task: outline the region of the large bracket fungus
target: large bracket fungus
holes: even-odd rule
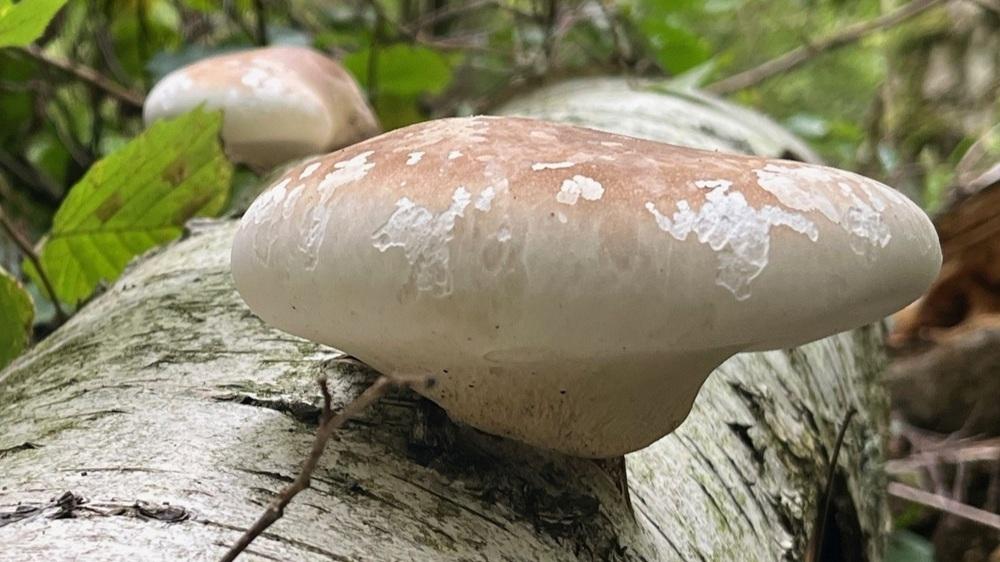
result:
[[[223,138],[227,153],[234,160],[261,170],[294,159],[341,148],[377,134],[380,126],[355,81],[337,62],[311,48],[278,46],[242,51],[206,58],[168,74],[151,91],[144,106],[144,118],[147,124],[158,119],[172,117],[201,105],[224,111]]]
[[[478,117],[432,121],[394,131],[299,165],[257,199],[244,217],[233,246],[232,271],[241,296],[260,317],[285,331],[344,350],[389,375],[434,374],[437,384],[420,392],[443,407],[455,421],[534,445],[579,456],[609,457],[640,449],[675,429],[685,418],[699,389],[712,370],[735,353],[791,347],[882,318],[917,298],[934,278],[942,260],[934,228],[919,207],[890,188],[856,174],[816,165],[696,150],[555,123],[518,118]]]

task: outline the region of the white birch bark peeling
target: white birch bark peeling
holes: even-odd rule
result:
[[[234,160],[263,170],[283,162],[340,148],[377,134],[380,128],[376,118],[355,81],[338,62],[310,48],[285,46],[277,46],[241,51],[205,58],[168,74],[152,88],[144,105],[144,119],[147,125],[159,119],[174,117],[203,104],[206,108],[224,110],[222,136],[227,154]]]
[[[496,114],[528,117],[576,124],[587,127],[656,141],[709,150],[789,159],[819,164],[821,160],[807,144],[766,116],[703,91],[693,89],[665,80],[612,77],[583,77],[563,81],[536,90],[511,100],[495,110]]]
[[[887,523],[882,463],[887,404],[877,380],[883,368],[879,330],[861,329],[787,351],[741,354],[727,361],[708,379],[686,422],[674,433],[624,460],[630,499],[622,494],[621,459],[599,462],[547,453],[452,425],[430,402],[405,394],[384,401],[331,442],[309,489],[299,495],[279,521],[250,547],[247,560],[742,560],[753,562],[802,559],[812,533],[830,456],[845,411],[858,408],[837,462],[835,499],[825,538],[844,552],[880,561]],[[0,374],[0,559],[209,560],[218,559],[297,471],[311,445],[320,400],[314,380],[321,371],[328,374],[337,407],[358,396],[371,376],[332,362],[338,353],[267,327],[246,308],[231,284],[228,258],[235,222],[197,228],[188,238],[134,265],[112,288],[82,309],[71,321]]]
[[[703,151],[540,120],[508,117],[476,117],[431,121],[403,128],[291,167],[244,215],[233,246],[233,274],[238,290],[256,315],[286,332],[335,347],[390,375],[434,375],[435,385],[416,389],[445,409],[453,420],[534,446],[578,456],[608,458],[636,451],[663,437],[683,421],[707,375],[734,353],[788,348],[881,319],[921,296],[937,274],[942,260],[935,229],[924,211],[893,189],[857,174],[812,164]]]

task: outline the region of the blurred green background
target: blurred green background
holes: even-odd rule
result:
[[[955,166],[969,147],[1000,121],[1000,3],[996,0],[914,0],[909,4],[892,0],[464,0],[370,0],[364,1],[214,0],[0,0],[0,64],[0,207],[14,232],[0,238],[0,267],[10,272],[0,289],[8,291],[17,278],[26,285],[36,304],[34,339],[43,338],[60,320],[13,238],[35,244],[60,223],[54,220],[71,187],[85,180],[94,163],[118,151],[142,132],[141,97],[161,76],[194,60],[223,51],[267,44],[312,45],[342,60],[364,89],[387,130],[433,117],[480,113],[532,87],[564,77],[609,74],[667,78],[712,91],[766,113],[806,140],[831,164],[880,179],[907,194],[932,213],[940,209],[955,180]],[[932,561],[934,525],[913,510],[901,510],[890,546],[891,561]],[[23,300],[9,297],[7,316],[31,324]],[[762,65],[790,52],[799,59],[769,76]],[[237,167],[232,178],[236,190],[259,181],[251,171]],[[3,18],[34,2],[37,21]],[[219,198],[198,214],[225,212]],[[735,85],[729,78],[750,70],[748,82]],[[91,288],[64,303],[69,312]],[[218,172],[228,185],[229,168],[220,163]],[[0,347],[0,366],[13,354]],[[11,350],[25,345],[11,340]]]

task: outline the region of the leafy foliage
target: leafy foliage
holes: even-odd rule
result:
[[[19,46],[26,46],[41,36],[52,19],[68,0],[23,0],[16,4],[11,0],[0,0],[0,47]]]
[[[395,44],[382,48],[376,47],[374,68],[370,69],[373,48],[365,48],[345,57],[343,63],[362,86],[374,91],[374,105],[386,128],[396,128],[420,120],[421,116],[415,107],[421,97],[428,94],[440,94],[452,80],[452,71],[448,59],[440,53],[424,47],[401,44]]]
[[[413,96],[423,93],[438,94],[447,86],[451,79],[451,69],[446,59],[439,53],[424,47],[396,44],[379,50],[375,72],[380,92],[402,96]],[[352,72],[363,87],[369,87],[368,70],[372,50],[366,48],[344,58],[343,63]]]
[[[32,301],[27,291],[4,269],[0,267],[0,370],[20,354],[29,340],[34,313]]]
[[[484,112],[524,87],[565,76],[602,73],[670,77],[675,85],[698,87],[758,65],[824,35],[877,16],[904,2],[824,0],[526,0],[470,1],[354,0],[346,2],[283,2],[276,0],[114,0],[71,2],[64,0],[0,0],[0,202],[33,240],[50,231],[40,247],[41,259],[59,300],[73,305],[88,297],[100,283],[114,280],[132,257],[178,236],[188,217],[222,213],[234,174],[218,143],[220,115],[198,111],[144,132],[138,109],[38,55],[43,54],[84,68],[130,91],[145,91],[167,72],[206,56],[268,43],[311,45],[341,59],[365,90],[386,129],[433,117]],[[953,188],[995,166],[998,134],[979,143],[980,157],[968,148],[979,136],[966,128],[979,115],[997,115],[983,106],[972,111],[965,92],[948,91],[940,100],[925,99],[932,53],[957,52],[970,36],[943,42],[955,24],[939,9],[895,29],[819,56],[800,68],[736,92],[732,98],[775,117],[810,142],[831,164],[857,170],[896,185],[911,186],[909,194],[933,210]],[[0,366],[16,355],[29,339],[31,300],[12,277],[0,269]],[[892,536],[888,560],[931,560],[930,546],[918,536],[901,530]],[[944,78],[974,69],[983,83],[990,51],[977,58],[946,60]],[[235,210],[244,208],[261,183],[248,170],[238,170],[235,179],[245,197],[232,197]],[[991,81],[979,96],[994,106],[998,98],[995,63]],[[25,262],[29,293],[41,297],[37,271]],[[0,245],[0,263],[14,270],[19,256]],[[38,298],[35,322],[47,323],[44,298]],[[37,43],[38,50],[7,49]]]
[[[909,531],[902,530],[898,530],[893,532],[890,537],[886,557],[887,562],[934,562],[935,558],[932,545],[929,541],[921,536]]]
[[[225,207],[233,168],[225,158],[219,139],[222,118],[220,113],[196,110],[171,120],[158,122],[118,151],[93,165],[82,180],[72,188],[54,218],[52,230],[42,246],[39,257],[59,300],[74,304],[89,296],[99,283],[116,279],[131,259],[153,247],[178,237],[185,222],[195,216],[210,216],[218,213]],[[37,272],[26,262],[24,268],[33,278],[37,278]]]
[[[712,55],[711,45],[704,37],[690,30],[686,23],[686,19],[696,19],[705,15],[701,2],[692,2],[672,0],[656,0],[643,3],[639,25],[650,44],[660,65],[672,74],[681,74],[707,61]]]

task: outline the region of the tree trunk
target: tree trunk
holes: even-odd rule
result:
[[[880,329],[867,328],[787,351],[738,355],[723,365],[709,379],[682,428],[643,451],[608,461],[576,459],[532,449],[454,425],[433,405],[405,391],[390,396],[338,434],[329,446],[308,490],[298,496],[278,523],[251,545],[247,560],[725,560],[766,561],[803,559],[821,507],[821,494],[837,434],[849,408],[857,409],[837,462],[833,502],[826,532],[826,560],[881,560],[886,525],[882,452],[887,403],[877,381],[883,366]],[[321,402],[315,379],[325,372],[338,408],[361,392],[374,374],[339,359],[340,353],[279,332],[256,320],[231,287],[228,248],[236,227],[232,222],[195,223],[186,239],[136,263],[116,284],[0,375],[0,560],[217,559],[297,472],[309,449]]]

